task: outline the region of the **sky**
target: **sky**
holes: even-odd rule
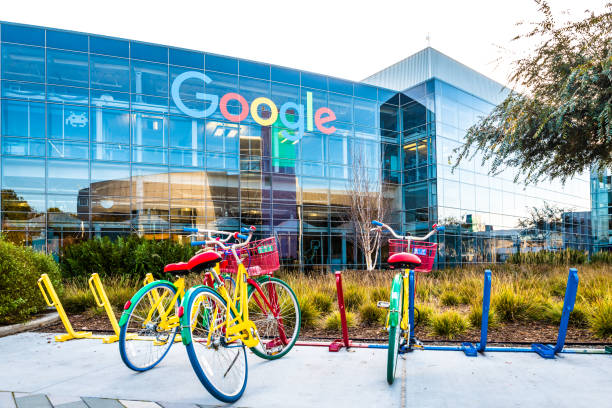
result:
[[[0,20],[106,35],[216,53],[285,66],[358,81],[420,50],[429,45],[497,81],[507,85],[513,59],[526,51],[525,45],[510,41],[516,34],[525,32],[526,26],[516,27],[518,22],[530,23],[541,20],[533,0],[474,0],[452,1],[429,0],[425,2],[378,0],[374,1],[310,0],[305,2],[224,0],[146,1],[136,0],[54,1],[0,0]],[[602,10],[606,0],[550,0],[549,4],[562,20],[578,20],[586,17],[585,10]]]

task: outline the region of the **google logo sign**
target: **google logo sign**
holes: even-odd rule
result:
[[[180,97],[180,88],[184,81],[192,78],[202,80],[206,85],[213,81],[203,73],[195,71],[189,71],[179,75],[172,83],[171,95],[178,108],[188,116],[196,118],[206,118],[215,112],[218,108],[225,119],[232,122],[239,122],[244,120],[250,113],[254,121],[262,126],[272,126],[279,117],[284,127],[293,131],[292,134],[284,130],[280,131],[281,136],[291,141],[298,141],[303,137],[305,129],[312,132],[315,126],[321,132],[325,134],[333,134],[337,129],[328,122],[336,121],[336,115],[332,110],[326,107],[322,107],[313,112],[313,103],[312,92],[307,91],[306,106],[292,102],[286,102],[279,109],[273,101],[265,97],[259,97],[253,100],[250,105],[242,95],[233,92],[225,94],[221,98],[217,95],[200,92],[195,93],[196,99],[211,102],[206,109],[200,110],[187,107]],[[227,110],[229,101],[237,101],[240,106],[240,113],[234,115]],[[267,119],[260,116],[259,109],[261,105],[267,106],[271,113]]]

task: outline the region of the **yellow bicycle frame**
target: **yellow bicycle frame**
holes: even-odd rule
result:
[[[248,310],[248,274],[243,264],[239,262],[236,278],[236,286],[232,297],[224,284],[218,285],[217,291],[226,302],[226,318],[224,322],[217,326],[213,326],[209,332],[208,344],[210,344],[210,334],[221,328],[225,324],[226,341],[229,343],[239,340],[241,340],[245,346],[250,348],[259,345],[259,339],[255,324],[249,319]],[[212,272],[215,281],[220,283],[219,274],[219,265],[217,264]],[[217,308],[214,313],[213,322],[216,321]],[[193,309],[197,310],[197,306]]]
[[[185,293],[185,282],[184,278],[179,278],[173,283],[177,290],[167,309],[163,309],[162,302],[166,296],[167,292],[160,296],[157,290],[148,292],[147,295],[151,307],[145,320],[142,324],[144,328],[151,320],[156,309],[157,310],[161,321],[158,325],[158,328],[163,331],[174,329],[176,327],[180,326],[180,319],[176,314],[170,315],[173,311],[173,307],[179,299],[183,297]],[[153,282],[154,280],[151,274],[148,273],[144,281],[145,285]],[[162,345],[166,342],[160,342],[156,340],[154,345]],[[180,335],[176,335],[175,342],[181,341]]]

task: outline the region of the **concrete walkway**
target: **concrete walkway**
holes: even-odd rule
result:
[[[399,359],[398,378],[392,387],[385,380],[386,349],[355,349],[348,352],[330,353],[324,347],[297,347],[279,361],[264,361],[249,353],[249,378],[246,392],[236,405],[244,407],[460,407],[596,407],[611,406],[610,389],[612,382],[612,355],[563,355],[554,360],[545,360],[532,353],[492,353],[474,358],[467,358],[460,352],[436,351],[416,351]],[[52,335],[37,333],[23,333],[17,335],[0,338],[0,407],[36,408],[40,407],[85,408],[180,408],[221,405],[200,384],[192,370],[184,349],[180,343],[175,345],[162,363],[150,372],[135,373],[124,366],[120,359],[117,344],[105,345],[99,340],[76,340],[55,344]]]

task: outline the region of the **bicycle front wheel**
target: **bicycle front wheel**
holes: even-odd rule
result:
[[[394,382],[399,352],[399,346],[402,329],[401,330],[401,325],[403,306],[403,291],[401,278],[395,277],[392,287],[390,302],[390,313],[394,313],[398,318],[389,318],[389,331],[387,366],[387,380],[390,385]]]
[[[132,307],[124,312],[128,314],[127,320],[121,327],[119,339],[119,348],[122,361],[131,369],[137,371],[146,371],[156,366],[166,355],[174,342],[175,337],[179,330],[178,323],[171,326],[167,326],[168,318],[175,316],[179,306],[178,298],[174,305],[172,301],[176,293],[176,287],[167,281],[157,281],[146,286],[136,293],[131,300]],[[163,317],[170,308],[170,312],[166,318]]]
[[[260,341],[258,345],[251,348],[252,352],[262,358],[270,360],[281,358],[291,350],[298,338],[301,325],[301,315],[297,297],[289,285],[280,279],[271,277],[265,277],[256,281],[256,285],[251,285],[248,304],[249,308],[249,317],[256,326]]]
[[[241,397],[246,387],[248,372],[247,359],[244,345],[239,341],[230,342],[226,336],[226,324],[227,306],[225,300],[215,291],[209,287],[199,286],[190,290],[183,303],[184,313],[182,320],[183,329],[182,333],[191,365],[201,383],[213,396],[221,401],[229,403],[236,401]],[[187,321],[190,316],[192,321]]]

